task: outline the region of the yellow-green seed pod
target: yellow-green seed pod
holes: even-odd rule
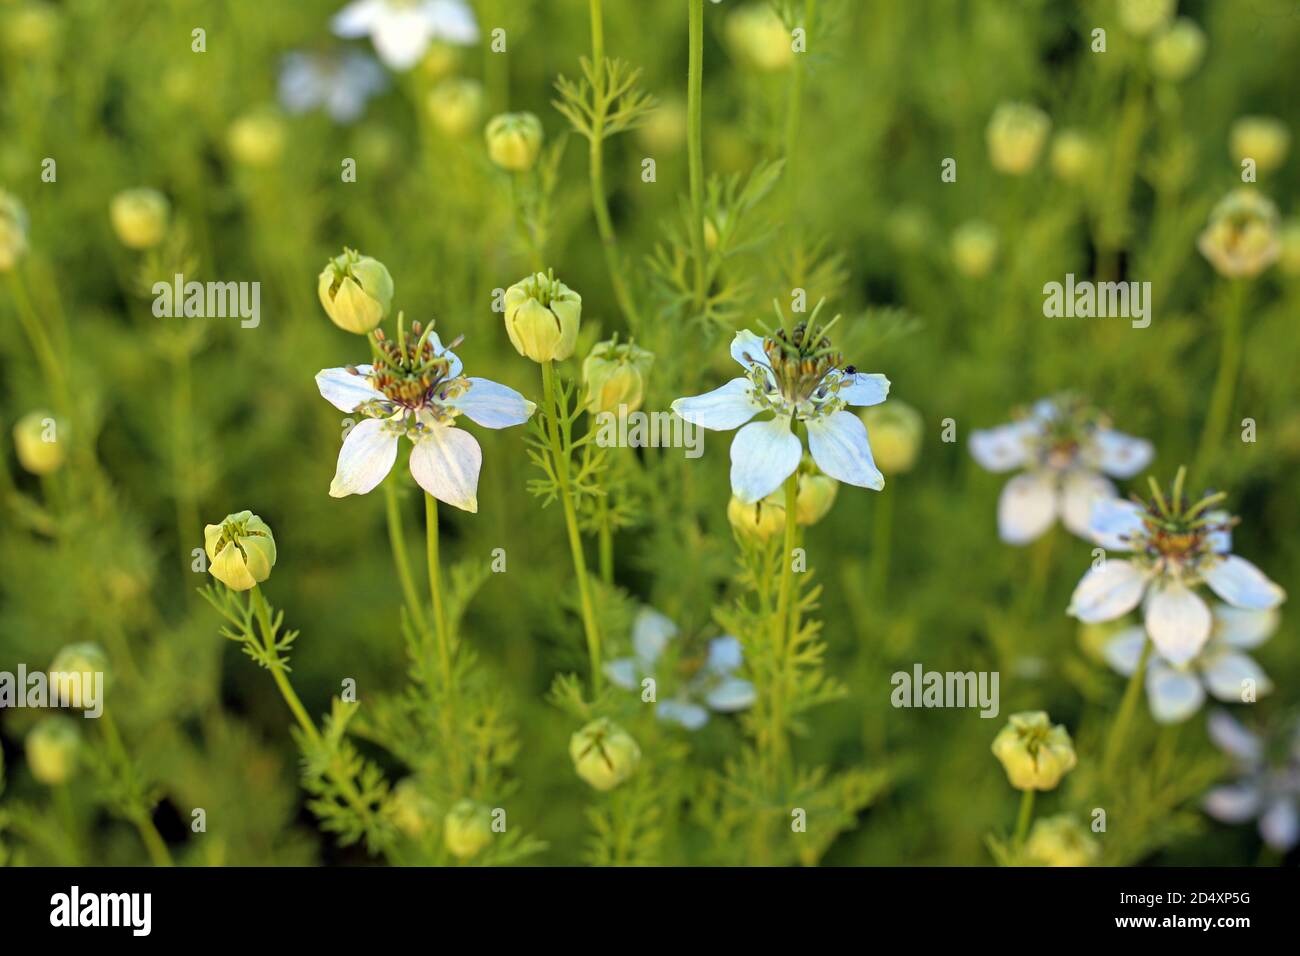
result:
[[[456,803],[446,815],[444,822],[444,840],[448,850],[457,858],[463,860],[476,856],[490,842],[492,835],[490,813],[488,807],[471,800],[465,799]]]
[[[765,541],[784,532],[786,517],[784,506],[771,502],[771,496],[754,503],[745,503],[733,495],[727,507],[727,516],[732,527],[745,536],[761,541]]]
[[[999,246],[999,241],[996,229],[988,223],[976,220],[963,223],[953,233],[951,240],[951,252],[953,261],[959,272],[970,278],[980,278],[988,274],[996,259]]]
[[[66,459],[66,427],[47,410],[37,410],[27,414],[14,425],[13,434],[16,455],[21,466],[30,473],[40,475],[49,474],[59,469]]]
[[[543,140],[543,132],[541,123],[537,116],[528,112],[498,114],[488,122],[485,133],[489,157],[500,168],[513,172],[522,172],[531,169],[536,162]]]
[[[1051,128],[1051,119],[1040,109],[1027,103],[1009,102],[998,105],[990,119],[986,132],[986,138],[991,163],[996,170],[1013,175],[1023,175],[1036,165]]]
[[[1265,173],[1277,169],[1285,160],[1289,150],[1290,132],[1286,124],[1276,118],[1264,116],[1246,116],[1238,119],[1231,126],[1229,136],[1231,154],[1238,164],[1248,158],[1254,160],[1258,172]]]
[[[1296,276],[1300,275],[1300,219],[1290,219],[1283,226],[1281,230],[1281,250],[1279,263],[1280,267],[1287,275]]]
[[[795,60],[793,35],[776,12],[767,3],[754,3],[736,9],[727,18],[725,29],[726,39],[734,55],[739,59],[762,71],[771,72],[788,68]]]
[[[1101,846],[1095,837],[1079,822],[1068,813],[1036,820],[1025,844],[1024,852],[1029,862],[1037,865],[1055,867],[1081,867],[1094,865],[1101,857]]]
[[[287,137],[284,119],[277,109],[266,107],[247,112],[233,121],[227,131],[226,143],[231,155],[239,164],[253,168],[267,168],[275,165],[282,157]]]
[[[1085,134],[1077,130],[1067,129],[1060,131],[1053,139],[1049,160],[1053,173],[1064,182],[1075,184],[1085,182],[1096,167],[1096,149],[1091,139]]]
[[[605,412],[617,414],[637,411],[643,403],[645,379],[654,361],[653,354],[630,343],[620,344],[615,340],[608,340],[596,344],[582,365],[582,377],[585,389],[585,402],[589,412],[594,415]]]
[[[72,702],[72,706],[84,706],[93,695],[107,686],[109,679],[109,662],[107,654],[100,645],[92,642],[78,642],[64,647],[57,653],[49,668],[50,690],[62,700]],[[101,675],[97,681],[94,675]]]
[[[836,500],[839,483],[825,474],[801,471],[798,480],[796,500],[796,524],[803,526],[813,526],[828,514]]]
[[[1155,37],[1151,46],[1151,65],[1154,75],[1171,82],[1180,82],[1188,77],[1198,68],[1204,57],[1206,46],[1206,35],[1195,22],[1187,18],[1179,18],[1169,28],[1164,30]]]
[[[205,527],[205,548],[209,561],[209,571],[217,579],[235,591],[247,591],[268,578],[276,560],[276,548],[271,529],[261,518],[249,510],[228,515],[220,524],[210,524]]]
[[[1071,738],[1063,725],[1052,725],[1046,711],[1014,713],[1007,724],[997,735],[992,745],[992,752],[1002,764],[1012,786],[1020,790],[1050,790],[1055,788],[1063,776],[1075,767],[1077,759]]]
[[[538,273],[521,280],[508,288],[504,296],[505,324],[511,343],[521,355],[539,363],[568,358],[575,348],[581,317],[581,297],[558,280],[543,273]]]
[[[113,228],[120,242],[131,249],[142,250],[156,247],[165,237],[170,219],[170,203],[162,193],[150,188],[134,188],[121,191],[110,202],[110,217]]]
[[[922,444],[924,428],[923,418],[916,409],[899,400],[891,399],[887,403],[863,409],[859,416],[868,429],[870,445],[876,465],[886,475],[902,474],[914,468]]]
[[[0,273],[11,271],[28,249],[28,221],[25,209],[18,199],[5,191],[0,190]]]
[[[426,110],[435,127],[444,135],[452,139],[461,139],[477,127],[481,121],[485,96],[482,84],[473,79],[454,77],[442,80],[426,94]]]
[[[25,741],[26,758],[33,777],[39,782],[51,786],[64,784],[76,773],[82,736],[75,719],[61,715],[44,717],[30,731]]]
[[[400,832],[413,839],[417,839],[428,832],[435,813],[433,801],[421,791],[413,777],[406,777],[397,783],[392,790],[387,807],[387,813],[393,824]]]
[[[620,727],[607,718],[600,718],[591,722],[571,736],[569,751],[576,771],[582,779],[597,790],[607,791],[617,786],[630,777],[638,765],[641,754],[637,742]]]
[[[334,324],[340,328],[355,334],[365,335],[375,329],[390,313],[394,292],[394,283],[386,267],[379,261],[346,248],[341,255],[331,259],[321,273],[318,280],[318,297],[326,313]]]
[[[1252,189],[1239,187],[1218,203],[1211,212],[1208,225],[1198,238],[1198,249],[1221,275],[1231,278],[1254,278],[1280,257],[1282,248],[1278,211],[1273,202]]]
[[[1141,37],[1148,36],[1167,25],[1175,14],[1177,0],[1118,0],[1118,14],[1123,27],[1131,34]]]

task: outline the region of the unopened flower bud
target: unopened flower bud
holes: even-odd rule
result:
[[[61,700],[73,702],[74,706],[86,706],[92,697],[107,684],[109,663],[107,655],[101,646],[92,642],[80,642],[65,646],[56,655],[49,668],[51,690]]]
[[[959,271],[964,275],[971,278],[979,278],[984,276],[990,271],[996,258],[999,245],[998,234],[993,226],[983,221],[969,221],[958,227],[953,233],[951,241],[951,252],[954,263]]]
[[[110,206],[110,217],[113,228],[119,240],[128,248],[140,250],[156,247],[165,237],[170,217],[170,203],[164,195],[152,188],[134,188],[119,192],[112,200]]]
[[[1136,36],[1147,36],[1169,23],[1174,16],[1177,0],[1118,0],[1118,12],[1121,23],[1128,32]]]
[[[1075,184],[1085,181],[1096,164],[1096,151],[1093,143],[1087,135],[1077,130],[1066,129],[1060,131],[1053,140],[1050,155],[1050,163],[1053,173],[1064,182]]]
[[[11,271],[27,250],[28,222],[26,212],[22,204],[13,196],[0,189],[0,273]]]
[[[581,297],[554,277],[540,272],[520,280],[506,290],[504,301],[506,331],[512,344],[520,354],[538,363],[568,358],[574,350],[581,320]]]
[[[30,473],[41,475],[52,473],[62,466],[66,458],[65,443],[65,427],[49,411],[39,410],[28,413],[15,424],[13,434],[16,455],[21,466]]]
[[[803,526],[813,526],[828,514],[836,500],[839,483],[830,477],[815,471],[805,471],[801,470],[797,482],[796,507],[796,524]]]
[[[923,437],[924,424],[920,413],[914,408],[899,400],[892,399],[887,403],[863,409],[859,416],[867,427],[875,463],[882,473],[889,475],[905,473],[913,468],[919,453]]]
[[[33,777],[39,782],[51,786],[59,785],[68,781],[76,771],[81,743],[81,733],[74,719],[61,715],[44,717],[32,729],[27,736],[25,745],[27,761]]]
[[[992,745],[992,752],[1002,764],[1012,786],[1021,790],[1050,790],[1055,788],[1063,776],[1076,766],[1077,760],[1072,741],[1063,725],[1052,725],[1046,711],[1014,713],[1007,724],[997,735]]]
[[[273,166],[282,156],[286,140],[285,122],[279,112],[273,108],[260,108],[244,114],[233,121],[227,131],[227,145],[233,158],[240,164],[254,168],[265,168]]]
[[[1253,278],[1279,258],[1282,249],[1278,212],[1271,200],[1248,188],[1238,188],[1218,203],[1211,212],[1208,225],[1198,238],[1198,249],[1222,276],[1232,278]]]
[[[400,832],[414,839],[423,836],[429,829],[435,810],[432,800],[422,792],[413,777],[405,777],[394,786],[388,806],[388,814],[394,825]]]
[[[630,343],[622,344],[610,339],[596,344],[583,363],[582,374],[588,411],[594,415],[604,412],[617,413],[628,413],[638,410],[643,403],[645,379],[654,360],[653,354]]]
[[[454,77],[440,81],[426,96],[426,109],[431,120],[441,133],[452,139],[461,139],[479,125],[483,111],[484,93],[482,84],[473,79]]]
[[[389,313],[394,295],[394,283],[386,267],[375,259],[345,248],[343,253],[329,261],[318,278],[318,297],[325,311],[333,323],[346,331],[363,335],[375,329]]]
[[[1180,82],[1192,74],[1199,66],[1204,56],[1206,45],[1206,35],[1195,22],[1187,18],[1179,18],[1168,28],[1155,37],[1151,46],[1151,64],[1153,72],[1160,78],[1173,82]]]
[[[1084,826],[1068,813],[1036,820],[1024,847],[1024,854],[1032,864],[1054,867],[1077,867],[1090,866],[1097,862],[1101,854],[1100,844]]]
[[[644,120],[637,129],[637,136],[642,145],[652,154],[662,155],[672,153],[681,148],[686,139],[688,126],[686,107],[681,98],[666,98],[647,114]]]
[[[490,159],[500,168],[513,172],[522,172],[531,169],[537,159],[543,139],[542,125],[537,116],[528,112],[498,114],[487,123],[485,134]]]
[[[767,3],[754,3],[737,9],[728,16],[725,27],[726,39],[736,57],[763,71],[777,71],[788,67],[793,63],[795,54],[792,34],[777,13]]]
[[[784,532],[786,516],[784,506],[771,502],[770,497],[754,503],[745,503],[733,495],[727,507],[727,516],[732,527],[745,536],[761,541],[765,541]]]
[[[205,548],[209,561],[209,573],[233,590],[244,591],[267,579],[276,560],[276,548],[271,529],[261,518],[249,510],[228,515],[220,524],[210,524],[205,527]]]
[[[456,803],[446,815],[444,822],[444,839],[448,850],[459,859],[468,859],[476,855],[490,842],[492,834],[490,812],[484,805],[465,799]]]
[[[1288,127],[1276,118],[1264,116],[1246,116],[1238,119],[1231,126],[1229,136],[1231,152],[1238,165],[1246,158],[1253,159],[1259,172],[1269,172],[1281,166],[1289,152],[1290,133]]]
[[[576,771],[583,780],[598,790],[607,791],[627,780],[635,770],[641,755],[638,745],[621,727],[606,718],[600,718],[591,722],[571,736],[569,751]]]
[[[1010,102],[1001,104],[994,111],[986,131],[986,139],[992,165],[998,171],[1014,175],[1023,175],[1036,164],[1051,127],[1051,119],[1041,109],[1026,103]]]

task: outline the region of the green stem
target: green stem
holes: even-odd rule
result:
[[[803,65],[804,53],[796,53],[792,67],[788,98],[785,138],[786,176],[790,182],[794,183],[793,168],[793,159],[799,135],[805,71]],[[805,33],[805,43],[814,16],[815,0],[805,0],[803,19],[801,25]]]
[[[595,617],[584,553],[570,483],[570,462],[568,445],[562,440],[559,421],[562,412],[556,392],[553,361],[541,362],[547,427],[559,490],[559,495],[564,513],[575,574],[577,578],[584,629],[590,664],[593,692],[598,692],[602,684],[601,661],[601,640]]]
[[[1108,737],[1103,760],[1103,779],[1110,779],[1114,765],[1122,752],[1128,727],[1139,699],[1146,670],[1152,647],[1152,643],[1149,637],[1144,640],[1143,648],[1136,668],[1128,682],[1114,723]]]
[[[1019,845],[1023,843],[1028,834],[1033,815],[1036,790],[1031,789],[1025,789],[1022,794],[1014,843]]]
[[[447,692],[452,692],[451,648],[444,608],[440,577],[439,548],[439,529],[436,499],[426,493],[424,497],[426,520],[426,551],[429,585],[432,602],[434,629],[437,639],[440,666]]]
[[[688,155],[691,213],[691,239],[694,264],[695,285],[693,306],[697,314],[703,310],[705,299],[704,179],[702,145],[703,12],[703,0],[689,0],[688,99]]]
[[[607,584],[612,584],[614,567],[613,552],[613,540],[612,531],[608,523],[608,502],[602,497],[600,501],[600,523],[598,531],[599,559],[601,580]]]
[[[793,553],[797,545],[798,526],[796,522],[798,477],[797,470],[785,481],[785,512],[786,518],[780,559],[782,563],[776,610],[773,620],[775,672],[772,689],[772,716],[771,743],[775,767],[779,773],[783,770],[787,754],[784,726],[787,656],[793,633],[791,604],[794,588]]]
[[[9,272],[9,281],[17,315],[50,388],[57,413],[66,421],[70,421],[72,410],[65,373],[52,342],[33,306],[19,269],[15,268]]]
[[[891,553],[893,498],[893,494],[883,493],[874,496],[876,519],[873,531],[871,565],[868,593],[878,600],[884,596],[889,574]]]
[[[148,810],[143,807],[132,807],[127,815],[139,834],[153,865],[157,867],[170,867],[174,865],[170,852],[153,822]],[[110,749],[124,768],[131,768],[123,740],[109,711],[105,709],[101,716],[101,725]]]
[[[1242,348],[1242,323],[1245,285],[1242,279],[1233,279],[1229,296],[1229,304],[1224,319],[1223,339],[1220,352],[1220,361],[1213,389],[1210,407],[1202,434],[1194,472],[1203,483],[1212,458],[1226,432],[1228,419],[1232,407]]]
[[[395,479],[391,478],[384,482],[388,531],[393,556],[408,613],[414,625],[420,633],[422,640],[427,632],[427,622],[412,576],[402,523]]]
[[[192,369],[188,343],[180,343],[181,352],[174,357],[173,413],[174,417],[173,474],[179,554],[183,579],[188,579],[190,572],[189,545],[195,540],[199,530],[198,508],[193,491],[193,481],[189,466],[190,458],[189,437],[192,431]],[[186,588],[187,595],[193,595],[193,589]]]

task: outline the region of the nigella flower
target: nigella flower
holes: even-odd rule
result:
[[[401,71],[409,69],[417,63],[434,40],[442,40],[451,44],[468,45],[477,41],[479,34],[473,13],[464,0],[355,0],[335,15],[332,21],[332,29],[339,37],[354,38],[369,35],[379,56],[390,68]]]
[[[704,655],[678,657],[674,672],[684,676],[673,698],[657,701],[656,712],[660,719],[677,723],[690,730],[698,729],[708,722],[710,710],[727,713],[752,707],[755,697],[753,684],[734,675],[743,662],[741,645],[734,636],[725,635],[709,641]],[[634,656],[607,662],[604,669],[611,682],[624,689],[638,690],[642,679],[655,677],[655,669],[678,630],[675,624],[664,615],[650,608],[643,608],[634,622],[633,631]]]
[[[368,99],[387,88],[388,76],[373,57],[356,50],[348,50],[337,54],[320,54],[301,52],[290,52],[284,57],[278,83],[279,98],[286,111],[300,113],[323,107],[337,123],[350,123],[361,117]]]
[[[1262,644],[1272,635],[1278,624],[1277,610],[1253,611],[1216,603],[1212,611],[1213,623],[1210,637],[1200,652],[1183,666],[1174,666],[1156,654],[1149,661],[1145,677],[1149,708],[1155,721],[1169,724],[1182,722],[1197,712],[1205,701],[1206,692],[1224,702],[1242,702],[1244,685],[1249,682],[1258,696],[1272,691],[1272,683],[1253,658],[1244,652]],[[1137,668],[1146,637],[1143,627],[1131,627],[1120,631],[1103,647],[1103,655],[1112,668],[1124,676],[1131,676]]]
[[[399,315],[397,343],[375,332],[377,355],[374,364],[321,370],[315,378],[322,396],[344,412],[366,416],[347,433],[329,491],[333,497],[368,493],[387,476],[396,460],[399,438],[404,435],[413,442],[409,468],[418,485],[438,500],[470,512],[477,512],[476,492],[482,456],[480,446],[470,434],[456,426],[455,419],[462,414],[481,426],[496,429],[522,424],[532,415],[536,406],[514,390],[486,379],[463,377],[461,360],[443,345],[431,325],[426,329],[413,322],[409,336],[403,333]]]
[[[674,400],[671,408],[684,420],[715,431],[741,427],[731,445],[731,485],[736,498],[749,505],[776,491],[799,466],[803,445],[792,427],[798,422],[806,428],[809,452],[821,472],[839,481],[876,490],[884,488],[884,477],[874,463],[865,424],[845,406],[873,406],[885,401],[891,384],[884,375],[860,373],[851,366],[842,366],[842,359],[824,335],[834,321],[815,333],[816,309],[808,322],[763,338],[745,329],[737,333],[731,345],[731,355],[746,372],[707,394]],[[749,420],[768,411],[773,416],[754,423]]]
[[[1143,469],[1154,456],[1151,443],[1110,429],[1107,419],[1072,395],[1065,395],[1038,401],[1027,415],[1010,424],[971,433],[970,452],[980,466],[992,472],[1026,469],[1005,484],[998,503],[998,524],[1001,540],[1011,544],[1025,544],[1041,536],[1059,517],[1071,532],[1085,537],[1094,502],[1117,495],[1115,487],[1105,475],[1127,479]]]
[[[1231,553],[1231,527],[1237,522],[1224,511],[1212,509],[1226,497],[1223,493],[1209,495],[1190,505],[1181,492],[1186,470],[1180,469],[1168,500],[1152,480],[1153,500],[1147,503],[1115,499],[1096,503],[1089,532],[1107,550],[1131,552],[1130,560],[1107,559],[1093,567],[1076,586],[1068,612],[1088,624],[1114,620],[1143,603],[1145,629],[1160,654],[1173,666],[1185,665],[1198,655],[1211,633],[1211,611],[1195,589],[1204,583],[1227,604],[1244,610],[1263,611],[1274,608],[1285,599],[1285,591],[1250,562]]]
[[[1203,807],[1208,814],[1223,823],[1241,823],[1257,818],[1260,835],[1272,849],[1283,854],[1300,843],[1300,816],[1297,806],[1300,801],[1300,726],[1296,727],[1290,740],[1283,741],[1282,762],[1270,762],[1266,750],[1266,742],[1258,735],[1248,730],[1225,712],[1212,713],[1208,722],[1209,735],[1222,750],[1234,759],[1239,775],[1235,783],[1214,788],[1204,798]]]

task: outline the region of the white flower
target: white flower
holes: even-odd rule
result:
[[[743,662],[741,645],[734,636],[724,635],[708,642],[707,656],[702,660],[680,662],[692,671],[672,698],[656,702],[656,714],[662,720],[674,722],[694,731],[708,722],[710,709],[724,714],[752,707],[755,697],[753,684],[734,675]],[[640,690],[640,680],[655,676],[655,667],[678,631],[676,625],[664,615],[647,607],[638,614],[633,627],[634,656],[610,661],[604,665],[604,672],[615,685],[628,690]]]
[[[418,485],[438,500],[470,512],[477,512],[476,494],[482,454],[475,438],[455,425],[455,418],[462,414],[481,426],[497,429],[524,423],[536,409],[534,404],[512,389],[486,379],[463,377],[461,360],[443,345],[431,327],[422,334],[419,323],[413,324],[409,337],[401,336],[399,319],[399,343],[377,337],[380,355],[375,364],[322,370],[315,378],[322,396],[344,412],[366,416],[349,431],[341,450],[329,494],[334,497],[369,493],[387,476],[396,460],[399,438],[404,435],[413,442],[409,468]]]
[[[1151,443],[1110,429],[1103,418],[1076,399],[1066,396],[1038,401],[1027,416],[1011,424],[973,432],[969,448],[976,462],[991,473],[1025,468],[1004,486],[998,505],[998,532],[1003,541],[1016,545],[1029,543],[1047,531],[1058,517],[1075,534],[1085,536],[1093,504],[1100,499],[1116,497],[1116,488],[1104,475],[1128,479],[1146,467],[1154,455]]]
[[[1169,724],[1182,722],[1197,712],[1205,701],[1206,691],[1223,702],[1242,702],[1243,681],[1252,681],[1258,696],[1272,691],[1272,683],[1253,658],[1243,652],[1261,645],[1272,635],[1278,624],[1277,610],[1257,611],[1240,609],[1216,602],[1212,612],[1213,622],[1211,636],[1201,651],[1183,666],[1175,666],[1156,655],[1149,660],[1145,678],[1149,706],[1155,721]],[[1114,670],[1125,676],[1131,676],[1137,668],[1147,635],[1143,627],[1130,627],[1116,634],[1103,649],[1104,657]]]
[[[757,502],[778,489],[797,468],[802,456],[802,443],[791,427],[796,420],[806,427],[810,454],[823,473],[841,482],[880,491],[885,479],[874,463],[865,426],[857,415],[845,410],[845,406],[873,406],[885,401],[891,383],[884,375],[855,372],[852,366],[839,368],[840,359],[823,335],[814,336],[802,323],[790,334],[783,330],[766,339],[746,330],[736,333],[730,353],[747,373],[706,394],[674,400],[672,410],[686,421],[715,431],[741,427],[731,445],[731,484],[734,495],[746,504]],[[749,420],[762,412],[772,412],[774,417],[753,423]]]
[[[279,99],[289,113],[300,113],[323,107],[337,123],[351,123],[360,117],[369,98],[386,89],[388,76],[373,57],[355,50],[348,50],[338,55],[291,52],[284,57],[278,84]]]
[[[1195,589],[1203,584],[1234,608],[1257,611],[1275,609],[1285,598],[1285,591],[1250,562],[1230,553],[1232,519],[1226,512],[1209,510],[1223,495],[1210,496],[1189,507],[1181,500],[1180,479],[1168,501],[1162,496],[1148,506],[1115,498],[1096,503],[1089,532],[1107,550],[1131,552],[1131,558],[1123,560],[1108,558],[1085,573],[1075,590],[1067,612],[1088,624],[1113,620],[1143,604],[1145,630],[1164,659],[1178,668],[1196,657],[1210,636],[1212,625],[1211,611]]]
[[[452,44],[467,45],[475,43],[480,35],[473,13],[464,0],[355,0],[335,15],[332,21],[332,29],[339,37],[354,38],[369,35],[379,56],[390,68],[401,71],[409,69],[417,63],[434,40],[441,40]]]
[[[1297,809],[1300,798],[1300,725],[1292,736],[1285,763],[1279,766],[1267,763],[1265,742],[1222,710],[1209,715],[1208,727],[1211,738],[1237,765],[1240,777],[1235,783],[1212,789],[1203,799],[1203,807],[1209,815],[1224,823],[1239,823],[1258,818],[1258,829],[1265,842],[1276,851],[1285,853],[1300,843],[1300,814]]]

